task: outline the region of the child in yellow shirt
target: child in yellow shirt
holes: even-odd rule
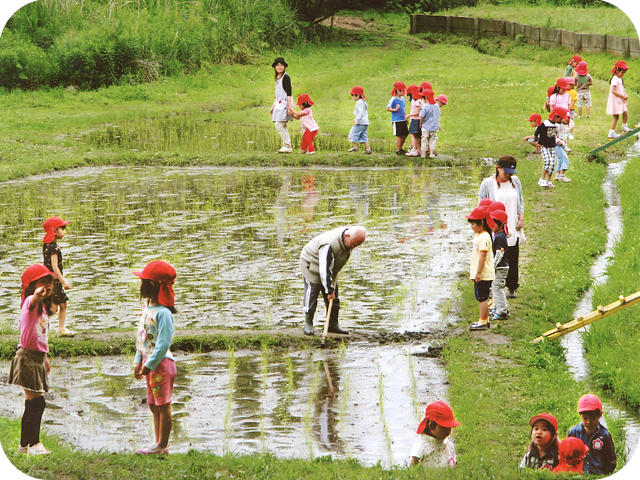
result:
[[[488,300],[490,295],[490,290],[495,274],[492,247],[492,243],[491,230],[487,223],[488,209],[484,207],[477,207],[470,214],[466,216],[475,234],[470,269],[470,278],[474,283],[474,288],[475,296],[479,304],[480,315],[478,322],[471,323],[470,330],[486,330],[490,329]]]

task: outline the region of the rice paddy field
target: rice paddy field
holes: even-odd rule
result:
[[[151,427],[142,384],[133,380],[130,356],[55,356],[43,439],[54,452],[45,459],[15,454],[20,433],[21,393],[6,384],[7,361],[0,364],[3,399],[0,405],[0,442],[11,463],[34,478],[68,479],[146,478],[411,479],[553,478],[546,474],[517,468],[530,440],[529,417],[544,410],[557,415],[561,437],[580,420],[574,409],[582,393],[598,393],[606,403],[605,416],[616,445],[620,478],[635,478],[627,463],[634,454],[625,426],[638,420],[635,310],[597,325],[582,335],[589,370],[585,381],[574,378],[559,341],[533,345],[528,341],[560,322],[568,321],[593,282],[589,269],[607,245],[606,198],[602,185],[608,174],[605,162],[626,164],[618,180],[624,228],[606,284],[595,287],[593,305],[634,289],[634,207],[637,203],[638,150],[622,142],[593,161],[585,153],[605,140],[610,118],[604,114],[610,67],[616,59],[600,54],[586,58],[595,79],[593,118],[577,120],[569,173],[574,182],[543,191],[536,185],[542,163],[520,139],[532,133],[526,117],[541,110],[545,91],[563,72],[570,53],[491,41],[435,36],[408,37],[399,16],[368,13],[360,18],[374,28],[336,30],[333,38],[302,43],[289,50],[254,54],[250,62],[205,64],[195,72],[93,89],[70,86],[0,92],[0,292],[1,344],[15,346],[20,271],[41,257],[41,222],[54,213],[72,221],[62,246],[71,285],[69,318],[81,337],[95,331],[132,331],[139,305],[136,280],[129,272],[160,256],[177,266],[178,328],[271,330],[301,327],[298,252],[309,238],[336,225],[360,223],[369,229],[369,237],[341,274],[342,325],[357,332],[439,332],[436,336],[390,345],[348,340],[333,349],[233,349],[210,352],[178,352],[180,384],[175,393],[173,454],[160,458],[140,458],[129,453],[149,437]],[[492,161],[505,154],[515,155],[525,195],[527,244],[521,249],[521,289],[511,303],[512,317],[482,334],[469,334],[467,324],[477,319],[477,304],[466,278],[471,233],[463,214],[474,206],[480,181],[492,173]],[[450,99],[443,112],[437,160],[396,157],[386,106],[392,84],[398,79],[408,84],[429,81]],[[275,154],[279,143],[268,114],[273,94],[272,56],[286,56],[295,94],[310,93],[320,128],[315,156]],[[446,397],[462,425],[453,431],[459,463],[454,469],[407,468],[407,457],[426,403]],[[347,92],[356,84],[364,87],[369,105],[373,156],[346,152],[354,105]],[[630,58],[626,84],[632,125],[638,122],[640,61]],[[628,30],[614,9],[585,9],[593,27]],[[439,359],[423,355],[435,343],[444,348]],[[561,26],[576,30],[582,28],[574,15]],[[298,125],[291,125],[295,143],[299,141]]]

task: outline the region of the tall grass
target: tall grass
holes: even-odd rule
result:
[[[74,86],[89,89],[125,82],[153,81],[160,75],[171,75],[197,71],[205,66],[217,63],[248,63],[267,49],[274,49],[297,40],[300,33],[295,20],[295,14],[284,0],[196,0],[185,2],[174,0],[108,0],[39,0],[22,8],[10,19],[0,40],[0,86],[8,88],[36,88],[44,86]]]

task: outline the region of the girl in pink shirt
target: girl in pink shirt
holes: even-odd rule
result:
[[[570,110],[571,100],[571,95],[565,92],[568,90],[568,86],[567,82],[565,78],[559,78],[556,83],[555,87],[554,92],[550,97],[549,102],[551,111],[557,107],[566,108],[564,109]]]
[[[21,277],[22,285],[20,329],[21,333],[17,353],[11,364],[9,376],[9,383],[22,386],[26,396],[24,413],[22,418],[21,437],[18,453],[26,453],[30,455],[49,453],[40,442],[39,436],[42,417],[45,407],[44,393],[49,390],[48,377],[50,366],[48,357],[49,317],[51,313],[51,296],[56,275],[43,265],[35,264],[27,268]]]
[[[298,97],[297,106],[302,106],[302,110],[298,111],[292,111],[293,117],[300,120],[303,134],[301,144],[301,153],[310,154],[314,154],[315,152],[314,140],[319,128],[313,117],[311,107],[315,104],[310,98],[308,94],[303,94]]]

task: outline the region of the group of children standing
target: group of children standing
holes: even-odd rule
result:
[[[21,422],[21,436],[17,452],[32,455],[41,455],[50,453],[40,441],[40,430],[42,418],[46,405],[44,394],[49,391],[48,376],[50,372],[49,347],[50,316],[59,312],[59,336],[74,336],[73,332],[65,328],[65,318],[67,297],[64,290],[71,287],[62,275],[62,254],[56,242],[65,236],[67,226],[70,222],[57,217],[51,217],[42,224],[45,231],[43,252],[44,264],[33,264],[24,271],[21,277],[22,288],[21,293],[20,338],[18,349],[10,367],[9,383],[21,386],[25,394],[25,407]],[[161,260],[150,262],[142,271],[131,272],[141,279],[140,297],[144,304],[138,328],[134,374],[135,379],[147,378],[147,403],[153,415],[155,441],[150,445],[137,450],[137,454],[155,454],[168,453],[168,441],[172,426],[171,397],[176,374],[175,362],[170,350],[173,334],[174,294],[172,286],[177,274],[172,266]]]
[[[590,118],[592,104],[590,88],[593,83],[593,78],[588,72],[588,64],[578,55],[574,55],[567,65],[564,77],[558,78],[555,84],[548,89],[545,107],[550,113],[548,118],[543,121],[541,115],[534,113],[527,119],[535,130],[534,135],[524,136],[523,141],[527,141],[536,147],[536,152],[542,155],[544,162],[538,185],[544,188],[556,188],[551,180],[555,170],[556,173],[555,181],[571,182],[566,175],[569,164],[568,154],[571,150],[568,145],[568,140],[574,140],[574,118],[582,119],[584,107],[585,118]],[[620,114],[623,118],[622,134],[629,132],[627,106],[628,96],[625,92],[623,78],[628,68],[627,63],[621,60],[616,62],[611,72],[610,89],[605,113],[612,115],[612,121],[607,137],[612,140],[622,136],[615,131]]]

